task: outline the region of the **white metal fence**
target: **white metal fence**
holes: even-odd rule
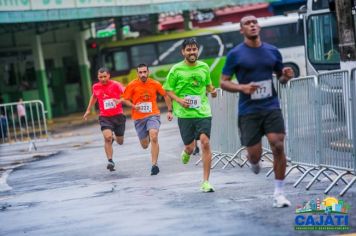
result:
[[[48,140],[47,124],[45,114],[43,102],[39,100],[34,100],[32,101],[28,101],[4,104],[0,104],[0,146],[16,144],[21,143],[29,143],[29,150],[36,147],[35,142],[43,141]]]

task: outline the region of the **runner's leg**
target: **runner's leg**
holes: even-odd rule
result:
[[[149,135],[151,142],[151,151],[152,165],[157,165],[158,158],[159,152],[158,134],[158,130],[156,129],[150,129],[149,131]]]
[[[113,154],[112,141],[113,137],[112,134],[112,130],[108,129],[105,129],[101,132],[103,133],[104,141],[104,147],[106,155],[108,160],[112,160]]]
[[[212,152],[211,151],[210,142],[209,137],[205,134],[201,134],[200,136],[200,140],[202,151],[203,169],[203,179],[204,181],[208,181],[209,179],[211,167]]]

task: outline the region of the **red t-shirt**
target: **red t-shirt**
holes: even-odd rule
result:
[[[112,116],[120,114],[124,113],[123,112],[122,104],[120,103],[116,105],[115,106],[115,102],[111,99],[115,98],[116,99],[120,99],[124,91],[123,87],[120,83],[115,81],[109,80],[107,84],[104,85],[99,82],[94,84],[92,87],[93,94],[97,99],[99,104],[100,116]]]

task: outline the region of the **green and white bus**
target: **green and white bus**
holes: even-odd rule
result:
[[[214,86],[219,87],[219,81],[227,52],[235,46],[242,42],[243,38],[239,31],[241,25],[237,24],[226,24],[226,25],[175,33],[138,38],[112,42],[101,45],[98,63],[97,67],[104,66],[110,69],[112,74],[113,79],[119,81],[125,85],[132,80],[136,78],[136,65],[143,63],[150,65],[151,77],[161,82],[165,80],[169,70],[172,65],[182,60],[181,49],[181,44],[185,38],[191,37],[195,37],[200,44],[199,59],[204,61],[210,66],[212,82]],[[288,16],[276,16],[258,19],[262,28],[261,33],[262,40],[266,42],[274,45],[280,49],[285,65],[291,66],[297,76],[306,74],[304,41],[303,30],[298,31],[298,15],[290,15]]]

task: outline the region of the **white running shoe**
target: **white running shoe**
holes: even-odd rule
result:
[[[253,164],[250,162],[251,169],[253,173],[258,174],[259,173],[261,169],[260,162],[256,163],[258,164]]]
[[[291,204],[289,200],[281,193],[274,195],[273,202],[273,207],[280,208],[287,207],[291,206]]]

